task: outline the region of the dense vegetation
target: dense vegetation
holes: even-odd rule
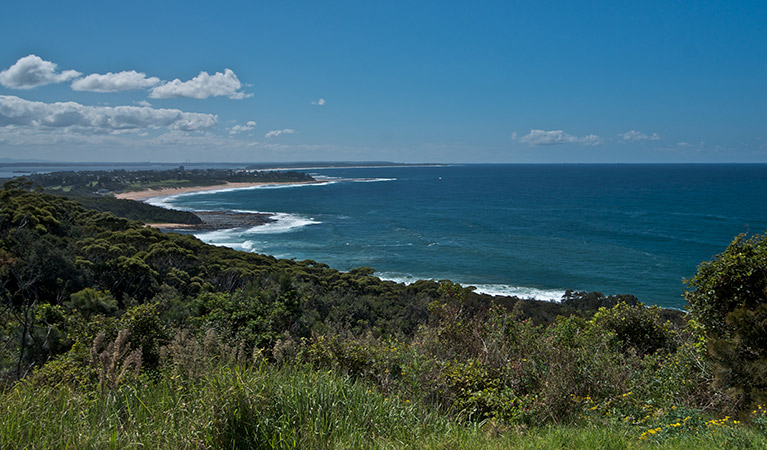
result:
[[[28,175],[26,178],[45,189],[65,193],[81,195],[93,194],[102,189],[111,192],[131,191],[172,187],[207,186],[222,184],[226,182],[290,182],[313,181],[312,177],[304,173],[291,171],[262,171],[227,169],[185,169],[183,165],[171,170],[147,170],[79,171],[61,171]]]
[[[300,182],[313,181],[312,177],[304,173],[277,171],[262,172],[249,170],[219,169],[194,169],[188,170],[181,166],[172,170],[146,170],[128,171],[124,170],[104,171],[68,171],[33,174],[21,179],[10,180],[11,186],[30,188],[36,186],[46,192],[64,195],[76,201],[87,208],[102,212],[110,212],[120,217],[147,223],[175,223],[197,225],[203,222],[198,216],[191,212],[166,209],[135,201],[115,198],[112,194],[117,192],[178,187],[213,186],[230,182]]]
[[[704,266],[690,283],[690,316],[643,305],[632,297],[569,292],[560,304],[481,295],[447,281],[420,281],[409,286],[380,280],[366,267],[343,273],[316,262],[283,260],[206,245],[191,236],[161,233],[114,215],[87,210],[72,200],[29,190],[17,183],[0,191],[0,368],[4,382],[0,400],[0,447],[81,447],[288,448],[502,448],[506,446],[563,446],[635,448],[650,444],[713,448],[762,447],[766,442],[767,412],[762,405],[765,344],[765,240],[739,238],[715,261]]]

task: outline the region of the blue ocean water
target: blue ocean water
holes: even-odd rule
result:
[[[240,210],[272,213],[277,221],[260,227],[202,233],[197,236],[205,242],[287,258],[310,259],[344,270],[362,266],[374,267],[380,277],[405,282],[421,279],[448,279],[476,287],[482,292],[558,300],[567,289],[636,295],[642,302],[669,307],[684,307],[682,279],[694,276],[698,264],[723,251],[735,235],[746,232],[763,233],[767,228],[767,165],[676,165],[462,165],[458,166],[325,169],[306,171],[331,182],[327,184],[254,188],[183,195],[153,200],[155,204],[189,210]]]

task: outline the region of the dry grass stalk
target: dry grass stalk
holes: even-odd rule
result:
[[[140,349],[132,350],[128,340],[130,333],[127,329],[119,330],[116,340],[107,344],[105,335],[102,331],[95,337],[91,351],[91,361],[97,372],[102,390],[106,388],[115,389],[129,376],[138,376],[142,363],[142,353]]]

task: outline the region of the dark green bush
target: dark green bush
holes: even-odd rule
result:
[[[662,320],[660,314],[660,308],[654,306],[647,308],[641,303],[630,305],[624,302],[620,302],[609,309],[602,307],[593,315],[592,324],[614,334],[619,346],[625,351],[632,347],[641,355],[653,353],[658,350],[673,351],[674,342],[671,324]]]
[[[714,260],[701,264],[694,278],[686,282],[691,289],[685,293],[691,314],[703,325],[707,340],[709,353],[714,363],[715,385],[730,395],[735,408],[744,408],[767,400],[767,236],[759,235],[748,238],[744,235],[739,235],[724,252],[716,256]]]

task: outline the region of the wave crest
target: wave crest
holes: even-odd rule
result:
[[[246,234],[273,234],[289,232],[302,228],[309,225],[320,224],[321,222],[317,221],[312,218],[308,218],[297,215],[285,213],[275,213],[269,217],[274,221],[251,228],[246,231]]]
[[[464,287],[475,286],[475,292],[492,296],[508,296],[517,297],[523,299],[529,299],[556,302],[560,302],[566,291],[558,289],[547,289],[519,286],[515,286],[504,284],[487,284],[459,283]],[[398,283],[411,284],[421,279],[413,276],[405,276],[386,273],[375,273],[374,275],[384,280],[393,281]],[[437,281],[437,278],[428,278],[426,280]]]

